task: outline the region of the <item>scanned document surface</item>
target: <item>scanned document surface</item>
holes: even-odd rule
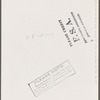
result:
[[[98,41],[98,0],[3,0],[2,3],[2,62],[1,73],[2,77],[1,79],[2,83],[1,87],[2,95],[1,94],[2,100],[98,100]]]

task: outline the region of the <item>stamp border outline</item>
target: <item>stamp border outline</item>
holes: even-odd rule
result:
[[[51,71],[53,69],[57,67],[65,62],[68,62],[71,66],[74,72],[74,73],[63,79],[56,84],[51,87],[48,89],[44,91],[45,92],[49,90],[50,89],[63,81],[69,77],[70,77],[75,74],[76,74],[76,72],[69,60],[67,60],[61,63],[55,67],[51,69],[45,73],[40,76],[29,83],[28,84],[29,87],[35,97],[38,97],[39,95],[37,96],[34,92],[30,84],[32,83],[37,79]],[[40,95],[42,94],[43,92],[42,93]]]

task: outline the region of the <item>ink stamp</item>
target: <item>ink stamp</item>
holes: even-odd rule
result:
[[[72,66],[71,65],[69,61],[66,61],[62,63],[57,66],[41,76],[36,79],[28,84],[31,90],[36,97],[40,95],[44,92],[56,85],[64,80],[69,77],[76,73]]]

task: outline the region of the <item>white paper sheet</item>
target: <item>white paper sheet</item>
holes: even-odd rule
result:
[[[2,3],[2,100],[97,100],[98,96],[98,91],[97,93],[98,87],[98,68],[97,64],[98,64],[97,52],[98,38],[97,23],[98,17],[97,13],[98,5],[98,0],[3,0]]]

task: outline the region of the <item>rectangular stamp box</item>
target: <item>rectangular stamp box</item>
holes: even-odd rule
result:
[[[75,71],[68,60],[60,64],[46,73],[41,76],[37,78],[33,81],[28,84],[31,90],[36,97],[40,95],[44,92],[56,85],[65,79],[71,76],[76,73]]]

